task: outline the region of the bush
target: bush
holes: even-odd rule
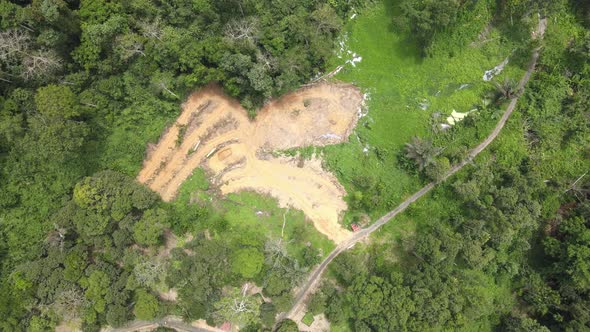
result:
[[[241,275],[243,277],[248,279],[253,278],[261,271],[264,261],[264,255],[260,251],[255,248],[250,247],[248,248],[240,249],[235,252],[232,258],[232,271],[237,274]]]
[[[440,158],[436,159],[436,161],[425,168],[425,172],[427,177],[433,181],[438,181],[442,180],[447,173],[451,168],[450,162],[445,156]]]
[[[260,318],[263,324],[267,327],[271,327],[274,325],[277,312],[276,307],[273,303],[267,303],[265,302],[260,305]]]
[[[299,330],[296,323],[293,321],[289,319],[284,319],[286,320],[281,321],[276,331],[277,332],[299,332]]]
[[[315,315],[322,314],[325,310],[327,297],[325,293],[321,291],[317,291],[313,296],[311,300],[308,305],[308,310]]]

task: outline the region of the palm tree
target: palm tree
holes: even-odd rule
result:
[[[495,81],[492,82],[496,88],[496,101],[500,102],[504,100],[508,100],[514,98],[519,94],[518,83],[514,79],[506,78],[501,84]]]
[[[433,146],[432,142],[429,140],[425,140],[418,137],[413,137],[411,142],[406,143],[405,147],[406,157],[413,160],[416,164],[421,171],[427,166],[433,163],[436,157],[442,150],[442,148]]]

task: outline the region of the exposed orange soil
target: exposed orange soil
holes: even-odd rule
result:
[[[211,181],[224,194],[246,190],[254,190],[277,198],[281,207],[292,207],[302,210],[319,231],[338,243],[350,237],[350,232],[342,228],[338,222],[340,215],[347,207],[343,199],[345,192],[333,174],[324,170],[318,156],[301,163],[298,158],[273,156],[272,152],[296,147],[329,145],[345,141],[356,124],[358,118],[357,114],[362,102],[362,95],[356,87],[348,84],[330,84],[324,83],[296,91],[266,105],[258,114],[255,121],[251,121],[238,102],[226,96],[218,87],[212,86],[192,94],[183,105],[183,111],[174,124],[164,132],[158,144],[148,148],[148,155],[137,179],[159,193],[166,202],[175,197],[180,186],[192,173],[195,168],[202,167],[207,170]]]

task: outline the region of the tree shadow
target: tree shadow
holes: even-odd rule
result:
[[[399,6],[399,1],[395,0],[383,0],[386,13],[389,18],[388,31],[396,33],[401,37],[393,42],[397,54],[401,57],[413,59],[416,64],[421,64],[424,58],[423,56],[423,52],[415,39],[414,39],[409,31],[409,26],[404,30],[403,23],[396,22],[397,19],[402,18],[402,12]]]

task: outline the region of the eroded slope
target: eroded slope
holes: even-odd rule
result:
[[[270,103],[259,111],[255,121],[251,121],[239,103],[223,94],[219,88],[209,87],[191,95],[183,105],[183,111],[173,126],[165,131],[157,145],[150,146],[143,167],[137,179],[159,193],[166,202],[175,197],[180,186],[192,173],[197,166],[207,169],[212,183],[217,186],[223,194],[245,190],[253,190],[276,197],[283,208],[289,206],[303,211],[319,231],[338,243],[350,237],[350,232],[341,227],[338,222],[340,214],[348,207],[343,199],[345,192],[333,174],[323,170],[319,158],[303,161],[297,158],[274,157],[272,151],[312,145],[319,146],[338,143],[346,140],[357,121],[363,97],[356,87],[348,84],[319,84],[294,92]]]

